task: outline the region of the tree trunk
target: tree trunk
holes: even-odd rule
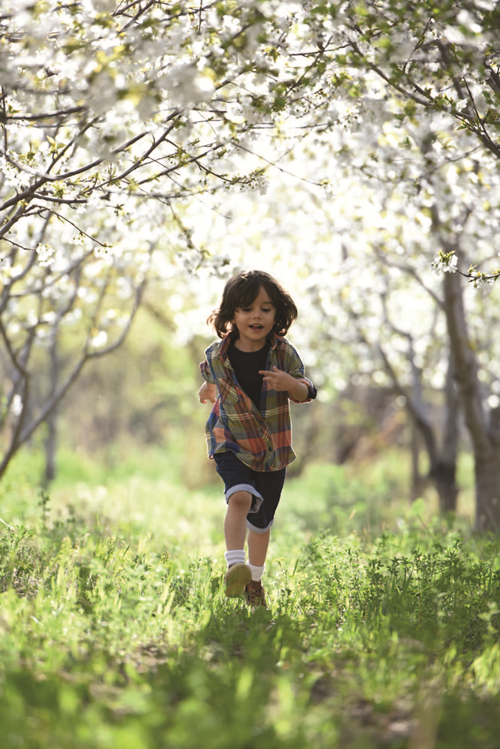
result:
[[[420,431],[414,419],[411,419],[411,445],[412,473],[410,497],[412,503],[414,502],[422,496],[426,487],[428,477],[422,474],[420,470],[420,450],[421,446],[420,441]]]
[[[476,506],[476,519],[475,526],[478,531],[490,530],[500,534],[500,450],[496,449],[487,454],[475,455]]]
[[[56,474],[57,431],[57,416],[54,410],[48,418],[47,420],[48,432],[45,441],[45,467],[43,479],[43,485],[46,489],[55,478]]]
[[[451,463],[447,463],[443,461],[438,461],[432,471],[432,476],[439,498],[439,502],[440,512],[443,514],[456,512],[457,506],[458,488],[456,482],[456,461]]]
[[[48,428],[44,446],[45,450],[45,468],[42,483],[45,488],[53,481],[56,475],[57,428],[57,405],[50,413],[45,420]],[[60,372],[60,363],[58,355],[58,345],[57,328],[55,328],[50,347],[50,391],[49,398],[53,397],[56,390]]]
[[[478,531],[500,532],[500,447],[497,437],[495,413],[490,412],[489,417],[483,402],[482,388],[478,375],[479,366],[476,356],[469,340],[463,297],[462,279],[458,273],[446,273],[444,280],[445,310],[449,337],[455,364],[455,376],[458,384],[467,427],[472,443],[475,462],[476,511],[475,526]]]
[[[442,446],[439,447],[435,428],[432,423],[423,396],[421,373],[415,364],[412,345],[409,351],[409,360],[412,367],[413,381],[411,391],[404,388],[399,381],[397,375],[383,349],[379,343],[379,351],[397,392],[406,397],[406,408],[412,420],[412,482],[411,497],[413,501],[418,498],[425,484],[430,480],[438,494],[440,511],[444,513],[456,511],[458,488],[456,484],[456,469],[458,450],[458,422],[459,404],[453,380],[455,368],[453,353],[449,350],[448,371],[445,390],[445,422]],[[429,471],[427,479],[423,481],[419,471],[419,442],[421,438],[429,459]]]
[[[438,494],[441,513],[455,513],[457,509],[457,502],[459,490],[456,481],[457,458],[458,454],[459,420],[459,413],[460,405],[455,383],[455,362],[451,348],[448,355],[448,364],[445,388],[445,420],[443,433],[442,446],[439,457],[433,467],[433,476]]]

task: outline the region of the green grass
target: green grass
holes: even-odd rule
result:
[[[397,468],[366,467],[360,475],[335,466],[315,466],[288,483],[273,537],[265,575],[270,609],[249,613],[242,601],[225,599],[221,586],[223,571],[222,522],[224,507],[219,484],[191,491],[180,484],[174,470],[160,477],[157,467],[145,463],[121,479],[113,472],[101,475],[102,481],[85,483],[71,467],[75,482],[59,481],[50,496],[36,491],[17,467],[0,490],[0,663],[0,718],[3,746],[33,749],[160,749],[302,749],[305,745],[321,749],[457,749],[496,749],[500,720],[500,564],[498,540],[468,535],[465,522],[441,521],[422,500],[411,507],[401,497]]]

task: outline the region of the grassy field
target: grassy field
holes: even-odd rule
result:
[[[0,706],[1,746],[49,749],[199,749],[376,749],[384,747],[418,749],[497,749],[500,732],[500,565],[498,540],[471,535],[466,510],[457,522],[435,519],[432,498],[409,506],[404,496],[404,468],[399,460],[349,470],[334,466],[311,466],[303,475],[288,482],[274,532],[266,574],[270,610],[250,613],[242,602],[225,599],[220,585],[224,570],[221,528],[224,506],[218,483],[188,490],[180,480],[178,462],[159,454],[130,460],[118,473],[65,459],[64,469],[49,495],[35,489],[36,455],[21,460],[0,486]]]

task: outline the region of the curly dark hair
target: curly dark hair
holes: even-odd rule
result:
[[[275,323],[273,327],[273,332],[281,336],[285,335],[298,314],[297,308],[293,300],[277,280],[267,273],[259,270],[241,271],[227,282],[223,292],[220,307],[212,312],[206,322],[213,327],[220,338],[230,333],[235,337],[239,336],[237,329],[232,323],[236,309],[246,307],[252,304],[257,297],[261,288],[267,292],[276,309]]]

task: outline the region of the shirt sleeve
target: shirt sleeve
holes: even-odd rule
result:
[[[207,383],[212,384],[216,384],[215,378],[211,370],[207,359],[200,363],[200,371],[202,376]]]
[[[315,399],[317,394],[317,390],[312,381],[305,377],[305,367],[296,349],[287,341],[286,361],[287,371],[291,376],[298,380],[303,382],[308,388],[308,398],[303,401],[299,401],[289,395],[290,400],[295,403],[308,403]]]

